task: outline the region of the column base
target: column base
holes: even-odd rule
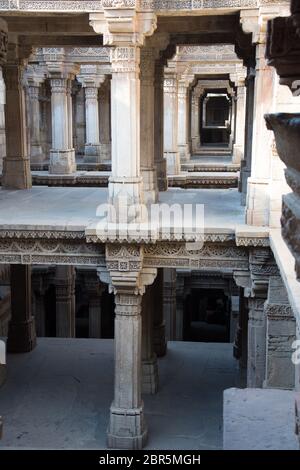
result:
[[[153,169],[147,168],[142,168],[141,171],[143,182],[144,201],[146,204],[149,203],[155,203],[159,200],[158,199],[157,176],[156,171],[153,167]]]
[[[41,163],[45,161],[45,156],[42,149],[41,145],[37,144],[31,144],[30,149],[30,163],[36,164],[37,163]]]
[[[154,325],[153,333],[154,337],[154,353],[155,351],[157,357],[162,357],[166,355],[167,351],[167,345],[165,329],[165,323],[160,324],[162,325]]]
[[[254,178],[248,178],[247,199],[246,224],[256,226],[268,226],[269,222],[269,206],[270,202],[269,189],[269,180],[264,180],[262,179],[258,180]]]
[[[179,152],[164,152],[164,156],[166,160],[167,168],[167,175],[179,175],[181,170],[180,159]]]
[[[84,162],[87,163],[100,163],[101,161],[101,145],[99,144],[86,144],[85,147],[84,158]]]
[[[111,161],[111,143],[101,143],[100,146],[100,150],[101,162],[107,161]]]
[[[186,162],[190,160],[191,156],[189,151],[189,147],[188,144],[181,144],[183,145],[178,145],[180,157],[180,161],[182,162]]]
[[[199,151],[200,147],[200,139],[199,137],[195,137],[193,138],[192,139],[192,151],[193,153],[197,153]]]
[[[2,187],[4,189],[29,189],[32,187],[32,183],[30,167],[30,162],[29,158],[15,157],[4,157],[3,162]]]
[[[142,393],[147,394],[156,394],[158,390],[159,380],[158,373],[158,369],[157,358],[155,354],[152,359],[148,360],[142,360]]]
[[[240,164],[244,157],[244,147],[239,145],[234,144],[233,146],[233,150],[232,163],[236,164]]]
[[[117,220],[112,222],[121,223],[134,223],[141,221],[141,204],[143,203],[142,190],[142,177],[109,177],[109,202],[115,209]]]
[[[29,352],[35,348],[36,344],[36,339],[35,322],[33,317],[27,321],[21,322],[15,322],[17,323],[10,322],[9,327],[7,342],[7,353],[24,353]]]
[[[50,157],[49,174],[72,174],[76,172],[75,149],[62,150],[58,150],[50,149]]]
[[[143,406],[136,409],[121,409],[111,406],[110,413],[110,421],[107,434],[107,444],[109,448],[129,450],[140,450],[145,446],[147,439],[147,429],[145,425],[143,411]]]

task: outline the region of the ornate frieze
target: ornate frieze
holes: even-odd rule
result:
[[[89,12],[98,12],[104,9],[111,10],[123,8],[127,8],[132,9],[137,8],[143,11],[154,10],[158,12],[163,12],[167,10],[176,12],[181,10],[186,11],[194,11],[206,9],[213,9],[218,8],[222,9],[253,8],[257,7],[263,1],[255,0],[60,0],[0,0],[0,10],[5,11],[20,11],[59,12],[64,11]]]
[[[147,245],[144,249],[144,266],[149,267],[169,267],[189,269],[209,270],[224,269],[230,272],[234,270],[247,270],[249,265],[247,250],[233,246],[220,245],[211,243],[206,243],[202,249],[190,251],[186,244],[178,243],[161,243],[154,245]]]
[[[49,265],[54,264],[58,265],[62,264],[73,265],[84,265],[99,266],[104,264],[104,248],[100,245],[88,245],[83,241],[76,240],[50,239],[14,238],[0,238],[0,263],[21,264],[44,264]],[[37,237],[37,231],[33,234]],[[1,231],[1,236],[5,235]]]

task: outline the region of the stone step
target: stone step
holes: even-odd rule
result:
[[[186,174],[168,176],[168,183],[169,187],[188,188],[194,189],[201,188],[218,188],[222,189],[233,188],[237,188],[239,178],[238,173],[214,172],[200,172],[196,173],[184,173]]]

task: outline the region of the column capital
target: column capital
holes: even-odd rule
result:
[[[100,87],[104,82],[106,78],[106,74],[102,73],[101,72],[98,65],[92,65],[88,64],[90,65],[81,65],[79,74],[77,74],[77,79],[81,84],[84,88],[100,88]]]
[[[230,73],[230,81],[234,83],[234,85],[238,88],[244,87],[245,86],[246,76],[247,75],[246,71],[242,72]]]
[[[47,72],[47,76],[51,79],[74,79],[76,74],[78,74],[80,70],[80,66],[77,64],[70,62],[66,62],[63,60],[58,61],[51,59],[53,60],[46,60],[45,63]]]
[[[109,285],[110,292],[114,292],[116,294],[143,295],[147,286],[152,284],[156,278],[157,272],[157,268],[147,268],[143,267],[143,247],[141,246],[128,244],[124,245],[116,244],[106,244],[106,268],[99,268],[96,270],[101,281]]]
[[[114,46],[131,45],[142,46],[146,36],[151,36],[157,27],[157,18],[153,10],[141,10],[140,0],[124,0],[120,1],[112,0],[105,0],[103,3],[104,12],[92,13],[89,16],[90,24],[96,33],[103,34],[103,43],[106,45],[116,45]]]
[[[24,85],[28,87],[29,90],[33,88],[39,88],[41,84],[45,81],[46,75],[46,70],[42,66],[35,64],[29,64],[24,71],[23,76]]]
[[[245,10],[241,10],[240,16],[240,20],[242,28],[245,33],[252,33],[252,44],[266,44],[267,37],[267,25],[268,21],[276,17],[281,16],[285,16],[289,14],[289,7],[288,2],[286,5],[278,4],[273,4],[254,9]]]

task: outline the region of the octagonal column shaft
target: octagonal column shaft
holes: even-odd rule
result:
[[[164,84],[164,154],[167,164],[167,175],[176,175],[180,173],[180,158],[178,148],[178,85],[176,73],[170,73],[165,75]]]
[[[112,70],[111,93],[111,119],[112,141],[112,174],[109,180],[109,195],[110,203],[118,205],[121,201],[121,207],[125,208],[141,202],[142,179],[140,172],[140,79],[139,75],[140,69],[140,48],[136,46],[128,46],[124,47],[116,46],[112,51]]]
[[[141,350],[142,328],[141,306],[142,296],[131,293],[115,294],[115,375],[114,400],[110,410],[110,419],[108,431],[108,446],[113,448],[124,449],[141,449],[145,443],[147,434],[146,426],[144,422],[143,405],[141,398]]]
[[[49,171],[53,174],[70,174],[76,172],[75,151],[72,142],[73,138],[72,125],[72,119],[71,115],[72,111],[71,100],[72,100],[69,80],[66,78],[50,78],[51,90],[51,100],[52,122],[52,147],[50,151],[50,166]]]
[[[141,123],[140,139],[141,153],[141,172],[143,179],[144,198],[145,202],[156,202],[158,197],[157,178],[156,169],[154,165],[154,95],[155,97],[154,88],[155,56],[155,50],[152,48],[142,48],[141,53],[141,111],[140,115]]]
[[[3,163],[2,188],[25,189],[31,188],[31,181],[30,162],[28,156],[26,128],[25,99],[22,78],[24,66],[24,60],[20,58],[20,46],[17,44],[9,44],[8,61],[3,68],[6,91],[5,122],[6,138],[6,153]]]

